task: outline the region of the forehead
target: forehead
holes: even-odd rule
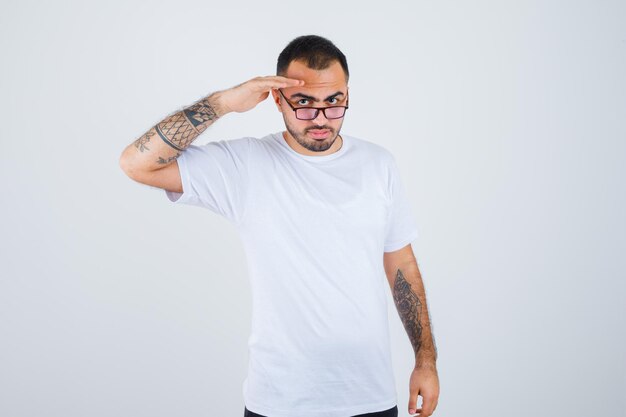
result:
[[[329,92],[332,93],[339,91],[346,92],[347,85],[343,69],[338,61],[333,61],[331,65],[325,69],[321,70],[316,70],[309,68],[301,61],[292,61],[288,67],[285,76],[289,78],[300,79],[306,81],[304,86],[284,88],[285,93],[293,94],[299,92],[320,98],[323,95]]]

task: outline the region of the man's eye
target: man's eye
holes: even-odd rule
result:
[[[331,101],[329,100],[334,100],[334,103],[330,103],[332,104],[336,104],[339,100],[335,97],[332,98],[328,100]]]
[[[300,99],[299,101],[298,99],[298,104],[301,105],[307,105],[307,103],[302,103],[303,101],[308,102],[308,99]]]

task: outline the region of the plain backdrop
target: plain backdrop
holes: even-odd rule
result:
[[[243,248],[233,225],[203,208],[171,204],[162,190],[136,183],[123,174],[118,162],[123,149],[160,120],[205,96],[260,75],[274,75],[277,55],[296,36],[313,33],[329,38],[347,55],[350,71],[350,108],[341,131],[383,145],[396,156],[421,236],[412,244],[423,276],[437,346],[441,392],[435,416],[619,416],[625,408],[625,297],[626,6],[623,1],[314,1],[310,2],[120,1],[0,1],[0,199],[0,416],[13,417],[243,416],[242,383],[246,373],[251,297]],[[199,137],[195,143],[265,134],[285,129],[281,116],[269,99],[248,113],[227,115]],[[408,416],[408,380],[413,364],[412,348],[388,292],[389,314],[400,416]]]

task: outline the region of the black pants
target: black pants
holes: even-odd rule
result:
[[[398,410],[397,405],[387,410],[376,412],[371,413],[361,414],[357,416],[351,416],[354,417],[398,417]],[[244,407],[244,417],[267,417],[255,413],[251,411]]]

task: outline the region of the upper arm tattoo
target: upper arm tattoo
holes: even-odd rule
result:
[[[176,155],[169,157],[166,159],[160,156],[158,158],[157,163],[162,165],[164,164],[168,164],[173,161],[177,159],[181,154],[181,152],[178,152]]]

